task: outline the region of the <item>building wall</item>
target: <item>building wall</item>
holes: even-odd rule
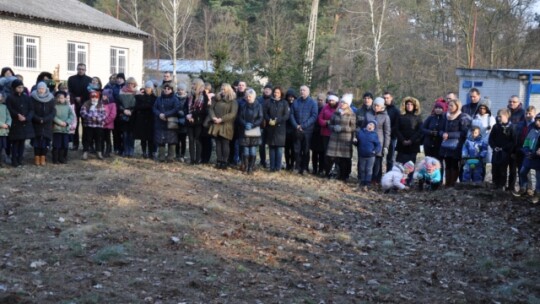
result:
[[[463,104],[466,104],[468,100],[468,93],[471,88],[463,88],[464,81],[483,82],[481,86],[477,87],[480,91],[482,97],[489,97],[491,104],[491,109],[492,113],[496,113],[497,110],[507,106],[509,97],[513,95],[518,95],[522,101],[525,100],[525,95],[526,91],[524,85],[520,80],[516,79],[481,78],[461,77],[459,80],[459,97]]]
[[[67,72],[67,64],[68,42],[88,43],[88,58],[87,75],[99,77],[105,85],[110,75],[110,51],[111,47],[123,48],[128,50],[126,77],[134,76],[140,84],[143,76],[143,43],[142,39],[95,31],[86,30],[79,28],[43,23],[36,23],[31,20],[9,18],[4,16],[0,16],[0,51],[0,67],[10,66],[18,74],[22,74],[28,87],[34,84],[39,73],[43,71],[54,72],[56,66],[59,66],[59,79],[65,80],[76,72]],[[38,67],[34,69],[27,69],[14,66],[14,34],[39,37]]]

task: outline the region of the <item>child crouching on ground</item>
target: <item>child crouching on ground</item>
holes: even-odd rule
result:
[[[415,178],[418,182],[418,190],[423,191],[424,189],[429,190],[437,190],[441,184],[442,179],[441,170],[440,171],[441,166],[440,162],[435,158],[427,156],[419,164],[416,172],[415,173]]]
[[[360,170],[359,175],[360,177],[359,184],[366,187],[371,183],[373,170],[375,159],[376,154],[381,151],[381,145],[377,134],[375,130],[377,123],[375,120],[372,120],[367,123],[366,127],[357,131],[357,146],[359,153],[360,158],[359,161],[359,168]]]
[[[384,193],[388,193],[392,191],[403,190],[407,190],[410,188],[404,184],[405,180],[408,174],[407,169],[403,165],[399,163],[395,163],[391,170],[384,174],[381,181],[381,185]]]
[[[8,147],[8,139],[9,129],[11,125],[12,120],[9,112],[5,103],[5,99],[3,93],[0,92],[0,166],[6,162],[7,158],[5,151]]]
[[[462,182],[468,182],[481,183],[483,180],[484,172],[484,161],[487,154],[487,143],[483,139],[481,135],[481,129],[477,126],[473,126],[469,136],[466,140],[462,148],[462,159],[464,160],[463,171],[463,178]]]

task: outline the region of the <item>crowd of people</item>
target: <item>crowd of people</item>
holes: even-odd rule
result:
[[[540,194],[540,181],[536,181],[530,171],[540,170],[540,150],[537,143],[540,133],[540,117],[534,107],[523,108],[518,96],[510,96],[507,107],[492,113],[489,99],[482,96],[476,87],[469,91],[470,102],[464,106],[453,92],[437,100],[426,119],[421,118],[421,102],[413,97],[403,97],[398,108],[390,91],[376,98],[369,92],[364,93],[359,108],[354,106],[352,94],[339,95],[333,92],[317,95],[316,100],[311,97],[309,86],[300,86],[298,95],[292,87],[287,90],[267,83],[260,96],[243,81],[223,85],[214,93],[212,86],[200,79],[176,83],[170,72],[165,72],[161,84],[147,80],[141,89],[136,80],[121,73],[111,75],[108,82],[103,87],[100,78],[87,76],[85,64],[78,64],[76,73],[65,83],[56,84],[49,72],[41,72],[30,91],[25,87],[21,77],[8,67],[2,69],[0,77],[0,162],[17,167],[22,165],[25,142],[30,139],[34,150],[34,162],[38,167],[46,164],[49,149],[53,164],[67,163],[68,149],[78,151],[80,144],[79,129],[82,124],[82,159],[87,160],[92,154],[100,160],[115,155],[129,158],[135,156],[135,141],[140,140],[141,157],[163,162],[187,162],[193,165],[209,163],[215,146],[216,168],[225,170],[232,166],[250,175],[259,167],[275,172],[285,169],[301,175],[311,171],[315,176],[348,180],[352,172],[353,147],[357,148],[357,179],[362,189],[380,185],[385,192],[412,188],[437,190],[444,181],[445,187],[452,187],[458,182],[484,183],[486,175],[486,164],[492,163],[492,184],[495,189],[510,191],[516,196],[530,195],[532,201],[537,202]],[[422,146],[425,157],[418,160]],[[260,162],[256,166],[257,150]]]

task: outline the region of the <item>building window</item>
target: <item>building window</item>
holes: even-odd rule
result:
[[[88,44],[73,42],[68,42],[68,57],[67,68],[68,72],[77,72],[76,68],[78,64],[82,63],[88,66]]]
[[[111,48],[110,53],[110,74],[121,73],[126,73],[127,59],[127,49],[117,48]]]
[[[15,34],[14,39],[14,66],[19,67],[33,69],[38,69],[38,57],[39,37],[34,37]]]

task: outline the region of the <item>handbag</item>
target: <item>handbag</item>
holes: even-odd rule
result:
[[[178,118],[173,116],[174,117],[168,117],[167,120],[167,129],[171,130],[175,130],[178,129]]]
[[[456,150],[459,144],[459,139],[455,138],[451,138],[441,142],[441,148],[443,148],[449,150]]]
[[[245,132],[244,132],[246,137],[260,137],[261,135],[261,130],[259,126],[256,127],[249,130],[245,130]]]

